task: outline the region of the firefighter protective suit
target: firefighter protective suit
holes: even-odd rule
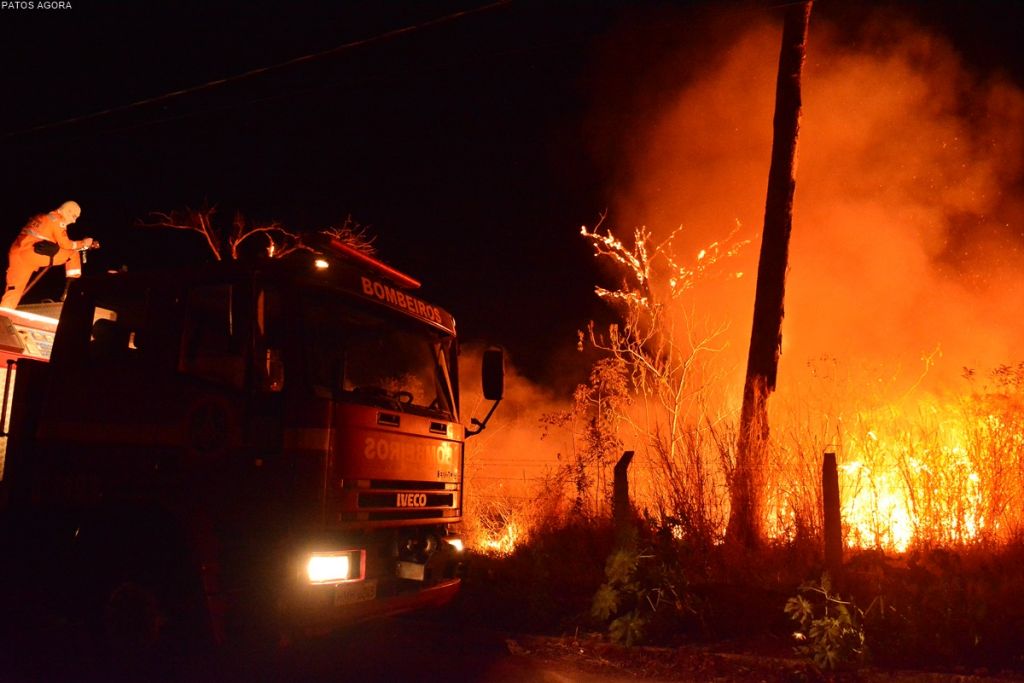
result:
[[[14,241],[9,251],[5,293],[0,301],[2,307],[17,308],[31,276],[38,269],[53,265],[64,265],[67,279],[81,276],[81,257],[79,250],[94,247],[94,240],[88,237],[81,240],[71,240],[67,235],[67,227],[77,220],[81,212],[79,205],[70,200],[54,211],[36,216],[30,220]]]

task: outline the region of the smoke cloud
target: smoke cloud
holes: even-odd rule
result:
[[[947,41],[907,22],[866,23],[853,35],[812,17],[803,85],[804,107],[800,138],[780,386],[810,360],[828,356],[849,363],[882,366],[916,377],[930,364],[925,382],[949,382],[965,366],[980,369],[1018,361],[1024,336],[1024,230],[1021,191],[1024,174],[1024,93],[1006,78],[974,75]],[[695,69],[679,90],[652,100],[662,105],[629,133],[631,148],[613,214],[623,228],[642,223],[661,236],[682,225],[682,239],[675,242],[681,257],[725,236],[739,223],[742,236],[754,241],[728,270],[744,272],[744,278],[711,283],[697,294],[702,312],[729,323],[727,360],[741,375],[748,341],[770,150],[780,26],[765,24],[744,28],[724,47],[717,47],[704,70]]]
[[[569,398],[558,398],[545,388],[531,382],[520,374],[511,363],[506,362],[505,396],[486,429],[467,441],[465,469],[467,491],[466,510],[470,538],[479,545],[481,535],[492,535],[503,525],[514,522],[526,529],[529,519],[546,511],[545,505],[558,502],[535,499],[544,484],[552,479],[572,451],[571,434],[562,427],[543,428],[551,417],[570,408]],[[493,404],[483,398],[481,388],[482,347],[463,347],[460,363],[462,420],[468,426],[473,418],[482,419]],[[498,529],[490,529],[490,534],[481,529],[481,524],[498,524]]]

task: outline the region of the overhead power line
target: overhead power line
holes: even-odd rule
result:
[[[187,95],[213,90],[223,86],[281,70],[331,57],[357,49],[385,42],[406,35],[457,21],[473,15],[484,13],[509,5],[513,0],[498,0],[490,4],[475,8],[460,11],[437,18],[395,29],[370,37],[353,41],[319,52],[308,54],[275,64],[250,70],[236,75],[210,81],[197,85],[79,116],[42,124],[4,134],[5,139],[80,123],[145,106],[162,103]]]

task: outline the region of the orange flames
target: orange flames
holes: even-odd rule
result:
[[[971,543],[1004,543],[1024,534],[1024,423],[1019,416],[1022,394],[1004,385],[988,391],[965,391],[961,396],[944,399],[922,396],[852,412],[849,420],[832,419],[840,464],[840,479],[845,539],[848,546],[906,550],[910,545],[949,546]],[[798,484],[787,477],[787,466],[780,467],[774,486],[791,489]],[[777,523],[774,532],[785,537],[787,529]],[[782,443],[783,449],[799,446]],[[786,416],[778,416],[784,428]]]
[[[772,435],[779,453],[768,479],[774,498],[771,526],[779,536],[793,531],[793,515],[818,515],[811,477],[819,476],[822,451],[838,451],[847,544],[902,549],[915,542],[947,544],[1007,538],[1023,530],[1018,510],[1024,505],[1020,438],[1024,430],[1008,411],[990,411],[992,396],[977,395],[960,377],[964,367],[977,368],[981,376],[1001,364],[1019,361],[1024,347],[1024,233],[1024,203],[1018,191],[1024,178],[1024,92],[998,74],[977,75],[944,40],[891,16],[849,34],[818,18],[812,24],[803,84],[804,102],[778,395],[772,399]],[[752,26],[705,53],[714,56],[641,130],[628,130],[622,140],[644,140],[630,152],[630,178],[612,212],[664,236],[681,226],[691,243],[676,242],[694,253],[739,222],[749,237],[757,237],[763,215],[779,35],[778,26]],[[728,323],[728,349],[715,360],[739,385],[750,331],[754,278],[714,282],[694,292],[694,308]],[[837,367],[868,368],[843,379],[842,386],[823,387],[814,367],[823,354],[836,359]],[[757,248],[747,249],[734,270],[754,272]]]
[[[903,550],[915,544],[945,545],[1006,541],[1024,532],[1024,374],[1003,365],[1021,361],[1024,344],[1024,197],[1024,92],[999,74],[975,74],[943,39],[889,15],[883,23],[840,30],[818,16],[812,23],[803,85],[804,103],[778,393],[770,400],[773,452],[765,477],[770,531],[780,539],[819,529],[821,453],[834,449],[839,459],[845,539],[849,546]],[[605,156],[621,159],[616,177],[623,178],[610,218],[618,224],[644,225],[657,242],[672,234],[675,255],[696,255],[740,224],[739,238],[756,240],[762,223],[768,166],[779,27],[729,25],[722,45],[664,60],[667,70],[693,74],[674,95],[648,96],[636,82],[631,93],[599,93],[601,107],[589,125]],[[692,290],[685,304],[707,329],[727,328],[712,356],[715,402],[700,406],[709,425],[727,424],[736,413],[752,315],[754,277],[708,280]],[[705,425],[693,437],[694,461],[707,468],[702,490],[708,507],[727,501],[724,473]],[[633,471],[638,496],[656,501],[659,483],[653,459],[639,457]],[[527,451],[552,466],[572,450],[536,442]],[[731,272],[756,272],[756,243],[728,265]],[[660,102],[641,117],[614,111],[615,103]],[[705,58],[698,70],[685,66],[695,53]],[[643,452],[645,445],[624,435],[628,446]],[[974,381],[963,380],[964,368],[977,369]],[[728,512],[716,508],[712,517],[724,523]]]

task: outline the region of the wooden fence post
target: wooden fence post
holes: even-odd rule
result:
[[[827,452],[824,456],[822,470],[822,486],[824,509],[824,544],[825,566],[835,582],[841,581],[843,555],[840,501],[837,462],[835,453]]]
[[[628,468],[634,456],[634,451],[625,451],[614,467],[613,498],[613,519],[617,538],[621,541],[626,538],[632,525],[633,517],[629,493],[628,478]]]

